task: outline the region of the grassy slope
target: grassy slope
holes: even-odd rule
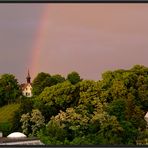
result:
[[[12,125],[11,126],[11,121],[13,117],[15,111],[19,108],[20,104],[8,104],[10,105],[6,105],[2,107],[0,107],[0,131],[5,132],[10,130]]]
[[[0,107],[0,122],[7,122],[11,121],[11,120],[13,116],[15,111],[19,108],[19,104],[9,104],[11,105],[6,105],[2,107]]]

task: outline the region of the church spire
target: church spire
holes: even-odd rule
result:
[[[30,78],[29,68],[28,70],[28,74],[26,78],[27,79],[27,83],[30,83],[31,77]]]

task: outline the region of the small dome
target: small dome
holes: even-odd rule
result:
[[[6,137],[11,138],[23,138],[28,137],[24,134],[19,132],[14,132],[10,134]]]

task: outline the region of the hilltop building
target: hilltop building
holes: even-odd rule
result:
[[[26,78],[27,82],[28,83],[25,83],[21,84],[21,86],[22,94],[27,97],[32,97],[32,87],[30,74],[28,69],[28,74]]]

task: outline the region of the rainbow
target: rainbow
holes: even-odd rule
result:
[[[33,42],[33,46],[31,50],[30,60],[30,64],[29,68],[31,72],[31,74],[33,77],[37,75],[36,74],[39,72],[40,66],[40,62],[41,52],[44,47],[45,44],[47,39],[48,26],[49,18],[49,13],[50,15],[49,11],[50,9],[49,4],[44,6],[46,7],[44,8],[43,9],[43,14],[41,16],[39,25],[38,25],[34,41]]]

